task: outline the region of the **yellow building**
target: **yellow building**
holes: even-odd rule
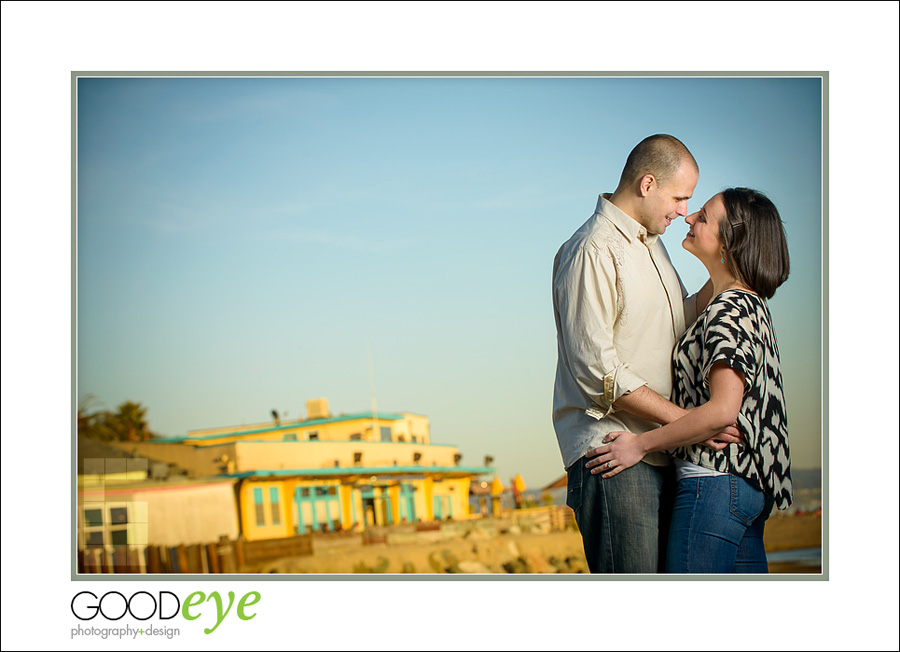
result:
[[[331,416],[326,399],[307,401],[307,419],[192,431],[184,437],[120,443],[133,454],[176,465],[193,478],[222,477],[234,480],[238,519],[243,537],[248,541],[295,536],[314,532],[359,529],[369,526],[464,518],[469,516],[468,498],[470,481],[476,476],[494,472],[487,466],[463,466],[457,446],[431,444],[428,418],[410,413],[365,413]]]

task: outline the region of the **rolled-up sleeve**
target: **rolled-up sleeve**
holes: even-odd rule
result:
[[[610,251],[588,245],[572,251],[557,272],[554,285],[555,300],[558,312],[558,327],[568,367],[575,382],[588,399],[605,410],[620,397],[648,383],[631,370],[627,360],[621,359],[615,345],[614,329],[620,308],[617,286],[617,268],[615,259]]]

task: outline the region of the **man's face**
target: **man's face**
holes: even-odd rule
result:
[[[678,171],[662,184],[653,181],[643,202],[642,220],[638,220],[647,230],[651,234],[662,234],[671,223],[679,217],[687,216],[687,202],[691,197],[700,176],[691,164],[682,164]]]

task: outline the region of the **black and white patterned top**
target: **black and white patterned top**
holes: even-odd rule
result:
[[[792,503],[792,490],[786,412],[778,349],[771,316],[766,301],[755,294],[740,290],[727,290],[716,297],[676,344],[673,354],[674,376],[673,402],[688,410],[710,401],[709,374],[714,363],[723,361],[744,376],[745,392],[737,423],[745,439],[746,444],[732,444],[718,452],[699,445],[680,447],[669,451],[673,456],[710,469],[739,476],[756,482],[766,494],[773,496],[778,509],[785,509]]]

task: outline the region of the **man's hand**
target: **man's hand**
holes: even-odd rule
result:
[[[744,443],[744,438],[742,434],[735,425],[727,427],[712,437],[699,444],[715,451],[721,451],[730,444],[740,444]]]

